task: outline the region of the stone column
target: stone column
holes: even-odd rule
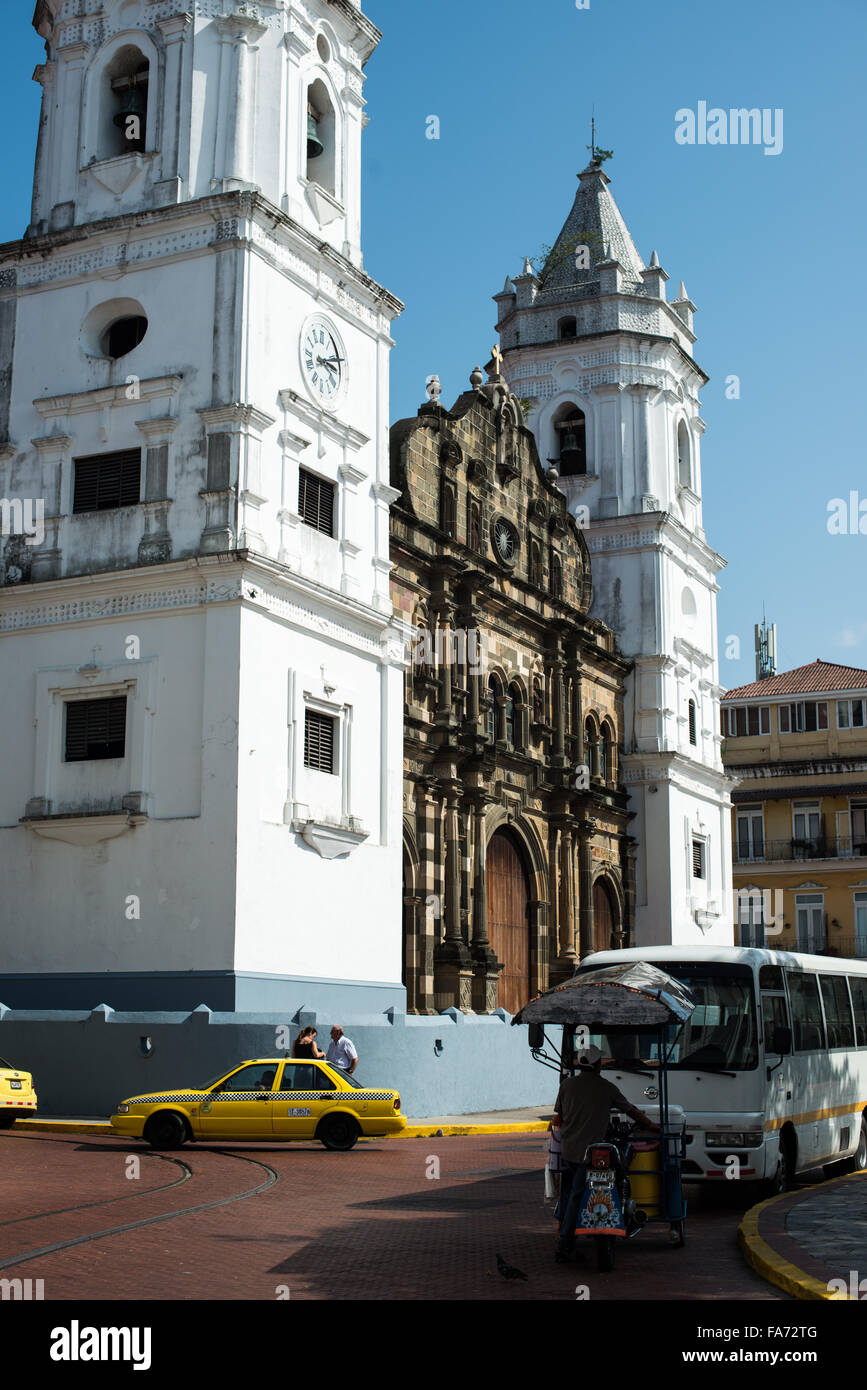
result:
[[[439,1011],[453,1005],[464,1011],[470,1011],[472,1007],[472,958],[463,937],[461,918],[459,809],[460,805],[460,787],[456,782],[446,783],[445,846],[445,899],[444,910],[445,936],[436,951],[435,1003]]]
[[[560,881],[560,941],[559,963],[568,964],[573,968],[577,963],[577,954],[575,948],[575,940],[574,857],[574,836],[571,823],[566,823],[561,830]]]
[[[578,830],[579,892],[579,954],[581,959],[594,950],[594,929],[592,887],[592,850],[591,839],[595,829],[595,821],[590,820],[580,822]]]
[[[157,27],[163,36],[166,51],[162,129],[162,179],[156,186],[157,200],[162,206],[179,202],[182,195],[182,182],[180,168],[180,145],[183,102],[181,93],[184,41],[192,23],[192,16],[184,11],[157,21]],[[156,92],[156,81],[151,84],[152,92]]]
[[[474,963],[473,994],[473,1008],[480,1013],[491,1013],[497,1006],[497,989],[500,967],[488,940],[486,866],[486,799],[481,797],[473,804],[473,898],[471,955]]]
[[[31,227],[34,232],[40,221],[47,218],[50,210],[50,173],[51,151],[49,141],[50,114],[54,106],[57,62],[47,62],[36,67],[32,78],[42,86],[42,100],[35,165],[31,214]]]
[[[72,474],[71,451],[73,444],[72,438],[63,434],[53,434],[35,438],[31,440],[39,458],[41,477],[41,495],[44,500],[44,538],[41,545],[31,549],[30,580],[36,582],[58,578],[61,572],[62,555],[60,538],[64,512],[72,512],[75,479],[69,476],[68,487],[63,487],[63,473]]]
[[[226,121],[222,182],[224,189],[242,189],[250,186],[251,137],[254,115],[256,43],[267,31],[267,27],[252,15],[238,11],[215,20],[223,43],[231,46],[231,76],[228,85],[221,84]]]
[[[552,664],[551,676],[553,700],[553,717],[554,721],[552,765],[556,768],[562,769],[566,766],[565,747],[565,719],[563,669],[563,663],[558,654]]]
[[[73,225],[80,167],[79,133],[81,117],[84,71],[92,50],[90,44],[83,42],[73,42],[57,49],[57,56],[60,61],[58,76],[58,102],[67,119],[60,119],[57,113],[54,133],[56,149],[52,170],[53,174],[51,196],[57,200],[50,212],[50,230],[59,230]]]
[[[439,687],[436,718],[436,723],[450,725],[452,718],[452,662],[454,650],[453,608],[451,604],[443,603],[440,607],[437,616],[437,628],[435,638],[439,656]]]
[[[179,422],[174,416],[155,420],[144,420],[136,422],[146,441],[145,481],[142,508],[145,518],[145,529],[138,545],[138,562],[145,565],[171,559],[172,545],[168,524],[168,518],[171,502],[169,495],[169,455],[170,439]]]

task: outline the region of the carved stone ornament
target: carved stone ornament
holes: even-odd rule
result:
[[[463,453],[459,445],[454,440],[445,440],[441,446],[439,455],[440,461],[443,465],[454,468],[460,465],[463,457]]]

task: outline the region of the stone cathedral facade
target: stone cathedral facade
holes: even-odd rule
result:
[[[518,401],[494,361],[488,380],[477,367],[466,390],[448,410],[434,400],[391,430],[391,481],[399,495],[392,509],[392,586],[396,608],[411,632],[412,661],[406,676],[404,774],[404,943],[408,1010],[426,1014],[446,1008],[514,1013],[531,995],[572,974],[581,955],[629,943],[633,920],[633,850],[619,755],[623,740],[623,684],[628,668],[609,629],[589,616],[591,593],[590,555],[554,477],[544,471]]]
[[[539,275],[530,263],[495,296],[505,369],[514,389],[531,404],[528,421],[543,461],[556,467],[572,513],[582,517],[593,568],[593,615],[610,627],[633,666],[626,681],[622,772],[637,842],[635,944],[732,944],[734,918],[731,879],[730,783],[722,763],[716,596],[724,561],[708,542],[702,512],[700,391],[708,379],[694,356],[694,309],[682,281],[672,301],[666,294],[667,275],[655,251],[644,265],[615,201],[599,158],[581,172],[573,205]]]

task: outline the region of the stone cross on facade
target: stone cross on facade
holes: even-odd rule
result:
[[[501,375],[501,370],[500,370],[503,359],[503,354],[500,348],[499,344],[495,344],[492,350],[492,357],[494,364],[494,375]]]

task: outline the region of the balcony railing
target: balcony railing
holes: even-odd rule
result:
[[[761,845],[740,843],[735,839],[735,848],[736,863],[757,862],[800,861],[813,859],[848,858],[867,855],[867,839],[856,837],[817,836],[811,839],[781,839],[767,840]]]

